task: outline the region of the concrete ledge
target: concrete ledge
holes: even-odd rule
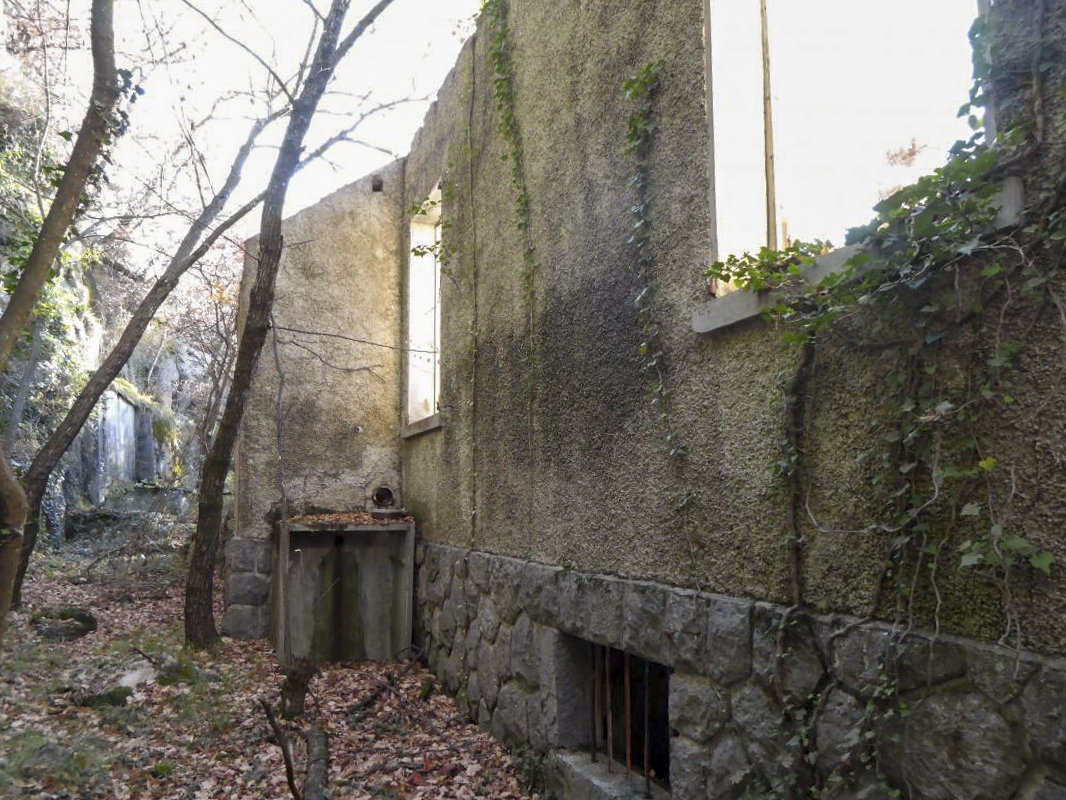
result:
[[[635,772],[627,777],[625,773],[625,765],[613,762],[612,771],[608,773],[605,758],[601,753],[599,760],[593,764],[588,753],[555,752],[548,763],[546,777],[548,785],[555,795],[573,800],[616,800],[646,798],[643,775]],[[653,783],[651,797],[655,800],[668,800],[672,795]]]
[[[439,412],[424,418],[408,424],[402,427],[400,433],[401,438],[408,439],[439,429],[443,426],[442,416]]]
[[[709,333],[758,316],[763,309],[773,305],[779,297],[778,293],[768,290],[756,293],[738,290],[696,306],[692,314],[691,329],[697,333]],[[994,225],[998,230],[1020,224],[1024,208],[1024,187],[1020,178],[1014,176],[1004,179],[992,203],[996,210]],[[815,259],[815,263],[803,269],[802,281],[812,287],[829,275],[841,271],[849,259],[859,251],[858,246],[847,246]]]
[[[695,333],[706,333],[725,328],[742,321],[758,316],[763,309],[773,305],[781,295],[770,290],[754,293],[744,290],[738,290],[697,306],[692,315],[691,328]],[[838,249],[816,259],[815,263],[804,268],[802,276],[803,283],[814,286],[830,274],[841,271],[848,260],[858,251],[857,247],[852,246]]]

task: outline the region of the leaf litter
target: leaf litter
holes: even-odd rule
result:
[[[68,800],[98,798],[162,800],[289,800],[282,753],[259,706],[261,697],[276,708],[283,679],[269,642],[225,639],[217,650],[199,654],[182,647],[183,587],[173,574],[163,581],[129,578],[74,585],[55,569],[44,571],[37,560],[25,586],[23,609],[13,612],[0,666],[0,797]],[[367,662],[323,665],[311,685],[305,718],[284,725],[301,784],[307,749],[300,731],[315,724],[329,733],[331,797],[357,800],[437,798],[537,799],[523,785],[510,756],[493,738],[470,723],[422,664]],[[39,636],[30,617],[37,611],[74,606],[89,608],[98,621],[98,629],[74,641],[46,641]],[[376,693],[373,703],[360,703]]]

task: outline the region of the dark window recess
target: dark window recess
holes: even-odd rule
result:
[[[372,175],[372,192],[382,192],[383,190],[384,182],[382,176],[378,175]]]
[[[610,647],[590,643],[589,658],[589,692],[594,699],[590,711],[590,737],[592,741],[592,757],[594,761],[609,753],[607,764],[608,772],[622,767],[626,773],[643,773],[646,795],[650,797],[651,782],[669,790],[669,762],[670,736],[668,706],[669,686],[669,668]]]

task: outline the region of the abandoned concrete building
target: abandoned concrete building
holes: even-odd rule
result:
[[[782,325],[759,318],[768,297],[741,291],[710,296],[704,269],[725,251],[723,220],[740,215],[767,241],[769,147],[755,141],[757,202],[747,204],[723,189],[730,166],[715,147],[724,66],[715,57],[715,0],[491,0],[406,156],[289,219],[274,318],[278,357],[265,350],[241,433],[236,464],[236,533],[227,546],[225,632],[273,639],[281,658],[393,658],[411,641],[465,711],[504,742],[545,754],[549,787],[566,797],[672,796],[680,800],[755,797],[1066,799],[1066,371],[1062,269],[1031,285],[1045,299],[1023,307],[1022,277],[965,317],[966,334],[921,334],[932,356],[910,371],[966,396],[975,367],[997,357],[1001,341],[1016,341],[1008,386],[909,416],[922,424],[956,425],[987,396],[1005,397],[995,412],[969,414],[957,482],[981,491],[972,504],[946,499],[951,427],[924,460],[889,465],[927,493],[920,510],[891,525],[881,483],[878,443],[898,441],[894,374],[914,354],[829,334],[800,348],[782,342]],[[1038,205],[1049,220],[1060,206],[1066,132],[1066,0],[1000,0],[986,5],[992,100],[999,130],[1021,130],[1021,158],[995,176],[1007,229]],[[277,444],[291,516],[372,511],[362,522],[278,523]],[[909,335],[938,311],[927,301],[891,305],[896,331]],[[654,64],[658,83],[642,117],[621,87]],[[1008,528],[1019,559],[997,561],[973,543],[989,528],[1000,557]],[[973,276],[1007,268],[982,262],[945,279],[957,299]],[[858,310],[849,330],[873,335],[875,310]],[[834,251],[808,271],[827,273],[846,259]],[[1061,243],[1025,259],[1060,264]]]

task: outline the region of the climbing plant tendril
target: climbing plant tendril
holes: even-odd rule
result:
[[[1002,642],[1022,648],[1023,634],[1015,597],[1051,573],[1055,557],[1024,535],[1016,512],[1037,490],[1020,482],[1017,455],[1008,445],[1013,410],[1028,389],[1021,369],[1041,315],[1061,321],[1061,340],[1066,342],[1066,305],[1058,295],[1066,240],[1066,180],[1044,180],[1033,174],[1033,160],[1041,156],[1045,130],[1041,84],[1043,43],[1039,25],[1032,49],[1031,109],[1012,118],[1012,127],[988,142],[978,114],[991,101],[989,49],[996,33],[981,19],[972,30],[975,84],[959,115],[967,117],[974,135],[955,144],[945,165],[876,205],[872,222],[849,232],[846,243],[857,248],[842,270],[811,286],[802,277],[829,248],[826,242],[795,242],[780,250],[767,248],[714,263],[705,276],[768,295],[764,313],[798,355],[793,373],[783,381],[784,447],[777,469],[788,489],[788,555],[793,605],[779,622],[774,687],[781,692],[778,668],[789,662],[789,627],[810,625],[802,577],[804,529],[845,537],[877,536],[884,546],[884,566],[865,616],[894,618],[893,633],[873,697],[848,737],[859,744],[852,766],[872,772],[890,795],[881,768],[876,732],[908,716],[910,709],[900,694],[896,657],[919,618],[930,623],[929,666],[940,631],[943,596],[939,583],[949,575],[997,590],[1002,610]],[[852,530],[834,530],[824,523],[810,499],[814,465],[805,458],[804,437],[815,415],[816,362],[866,355],[881,394],[879,415],[866,436],[864,459],[856,463],[868,485],[864,505],[874,518]],[[789,742],[790,782],[773,788],[776,797],[829,796],[851,780],[846,770],[823,776],[805,766],[816,762],[818,744],[811,735],[839,678],[831,669],[827,683],[807,697],[782,702],[782,723],[796,733]],[[1000,220],[997,196],[1014,170],[1028,177],[1026,207],[1016,221]],[[834,632],[829,639],[843,637],[864,618]]]
[[[510,3],[506,0],[486,0],[481,11],[487,21],[491,35],[488,58],[493,71],[492,79],[498,117],[498,129],[508,148],[505,158],[510,162],[511,180],[515,195],[514,206],[515,224],[522,237],[522,274],[523,296],[528,316],[530,351],[533,347],[535,279],[539,263],[532,236],[530,210],[530,194],[526,183],[524,153],[521,133],[515,112],[513,44],[508,21]]]
[[[504,158],[510,162],[511,181],[515,196],[514,205],[514,222],[522,241],[522,296],[527,318],[526,353],[527,428],[528,432],[527,445],[531,485],[533,480],[535,451],[534,440],[534,411],[536,388],[534,365],[536,334],[535,311],[536,274],[540,266],[532,234],[529,190],[526,179],[523,141],[515,110],[513,43],[508,19],[510,10],[508,0],[485,0],[481,9],[491,35],[489,47],[489,60],[492,70],[492,81],[498,116],[498,129],[508,149]],[[530,520],[533,520],[533,491],[530,487]]]

